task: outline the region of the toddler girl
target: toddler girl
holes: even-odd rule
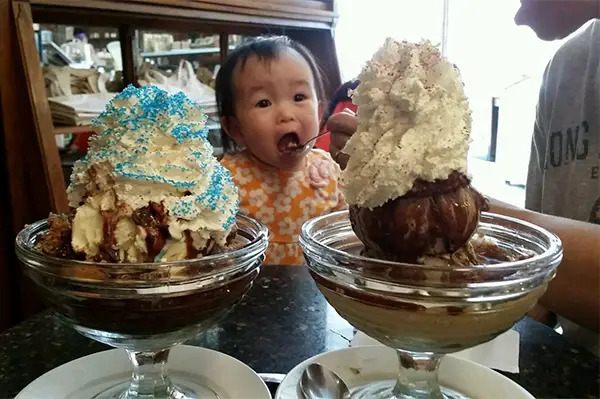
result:
[[[222,139],[225,155],[220,162],[230,170],[233,179],[240,189],[240,211],[259,220],[269,227],[271,239],[265,263],[276,264],[302,264],[302,251],[297,243],[301,224],[310,218],[346,207],[337,183],[340,169],[327,152],[315,149],[299,155],[287,151],[289,145],[302,145],[319,133],[319,116],[322,112],[323,86],[320,73],[312,55],[304,46],[284,36],[261,37],[241,45],[232,51],[219,70],[216,81],[217,103],[223,130]],[[240,147],[246,148],[240,152],[234,151]]]

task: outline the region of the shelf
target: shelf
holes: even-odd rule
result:
[[[220,52],[220,47],[206,47],[204,48],[195,48],[179,49],[175,49],[167,51],[151,52],[142,52],[141,56],[145,58],[163,57],[176,56],[188,55],[201,54],[215,54]],[[230,51],[235,48],[235,46],[229,46]]]
[[[91,125],[83,125],[81,126],[54,126],[54,127],[53,131],[54,135],[75,134],[92,132],[93,130]]]
[[[93,132],[93,129],[91,125],[84,125],[80,126],[54,126],[53,131],[54,135],[75,134]],[[209,124],[207,126],[209,130],[215,130],[220,129],[220,124]]]

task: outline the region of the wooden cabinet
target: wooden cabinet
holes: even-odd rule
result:
[[[3,228],[0,247],[0,330],[25,316],[38,307],[27,286],[22,283],[14,254],[12,241],[16,232],[25,224],[47,216],[49,211],[62,212],[67,211],[65,188],[59,156],[54,137],[55,132],[46,95],[44,81],[34,37],[33,23],[41,23],[114,27],[119,30],[125,84],[135,82],[134,50],[132,43],[135,30],[141,29],[219,34],[218,54],[221,59],[228,53],[228,35],[286,34],[311,49],[321,64],[327,81],[326,91],[330,94],[341,83],[332,30],[337,18],[335,0],[66,0],[0,0],[0,126],[2,153],[0,176],[2,183],[0,210],[0,223]]]

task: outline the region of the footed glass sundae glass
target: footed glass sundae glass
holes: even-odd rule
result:
[[[217,397],[210,389],[193,380],[180,377],[173,383],[168,373],[167,364],[170,348],[191,338],[223,316],[237,303],[250,288],[259,271],[268,243],[268,229],[259,222],[243,215],[237,215],[238,231],[231,250],[195,259],[158,263],[97,263],[51,257],[36,250],[36,243],[48,229],[47,219],[26,226],[16,237],[16,253],[23,264],[25,273],[33,280],[43,299],[53,310],[57,317],[85,336],[108,345],[126,350],[132,366],[131,381],[114,381],[112,387],[96,394],[96,399],[184,399]]]
[[[437,374],[440,362],[445,354],[462,350],[488,341],[509,329],[534,306],[554,275],[562,257],[562,248],[559,238],[539,227],[519,220],[495,214],[483,213],[476,231],[494,242],[505,253],[518,261],[504,262],[490,256],[483,265],[467,267],[431,266],[393,262],[362,256],[363,244],[353,232],[347,210],[311,219],[302,226],[300,241],[311,274],[324,296],[337,312],[355,327],[384,344],[396,350],[399,358],[399,372],[397,380],[377,381],[352,389],[352,398],[439,399],[464,399],[465,395],[445,387],[440,387]]]

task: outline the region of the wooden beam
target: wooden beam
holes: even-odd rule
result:
[[[119,28],[119,38],[121,50],[124,83],[126,86],[130,84],[137,86],[137,81],[135,78],[135,67],[133,51],[133,37],[134,31],[130,25],[121,25]]]
[[[227,57],[229,50],[229,35],[226,33],[221,33],[219,36],[220,58],[221,65],[224,62]]]
[[[315,2],[303,1],[285,2],[278,2],[254,0],[214,0],[210,1],[202,0],[196,0],[192,1],[184,0],[125,0],[125,1],[137,3],[179,7],[232,12],[236,12],[253,13],[258,10],[262,10],[285,13],[290,15],[295,14],[318,16],[335,17],[333,12],[323,8],[327,4],[320,2],[316,2],[320,6],[315,8]]]
[[[315,0],[268,0],[272,3],[278,3],[290,5],[298,7],[303,7],[316,9],[323,10],[332,10],[331,0],[325,0],[321,1]],[[213,2],[220,2],[220,0],[213,0]]]
[[[76,20],[78,24],[84,25],[113,27],[123,25],[131,25],[132,28],[146,30],[154,30],[158,31],[208,33],[222,32],[235,34],[258,35],[266,31],[263,25],[254,25],[239,23],[230,23],[222,21],[213,21],[176,17],[161,17],[145,14],[135,14],[112,11],[54,7],[50,6],[32,5],[32,12],[35,23],[72,25]]]
[[[336,15],[326,16],[313,16],[261,10],[242,9],[233,7],[211,6],[209,10],[197,8],[183,8],[179,7],[108,1],[104,0],[92,0],[83,2],[79,0],[31,0],[31,5],[43,5],[67,8],[77,8],[84,12],[84,10],[100,10],[131,13],[134,18],[142,14],[164,17],[173,17],[191,19],[199,19],[232,23],[239,23],[257,25],[268,25],[315,29],[330,29]]]
[[[25,205],[26,200],[24,191],[20,189],[26,170],[17,171],[12,179],[10,171],[24,165],[19,165],[19,138],[15,134],[17,127],[16,109],[13,101],[17,91],[13,81],[16,68],[12,61],[16,52],[15,46],[12,42],[13,34],[12,30],[13,22],[12,13],[10,9],[10,0],[0,0],[0,37],[4,38],[0,43],[0,150],[3,154],[0,158],[0,177],[2,181],[3,188],[0,192],[0,223],[3,227],[0,231],[0,331],[7,329],[19,320],[18,312],[19,306],[17,268],[15,267],[18,263],[13,249],[14,231],[13,219],[22,215],[13,215],[12,204],[20,200]],[[22,208],[17,212],[22,213]]]
[[[54,137],[52,117],[46,94],[44,79],[34,38],[33,21],[29,3],[21,1],[12,2],[17,38],[20,49],[21,61],[24,69],[26,85],[33,113],[33,120],[39,146],[42,153],[43,171],[46,179],[46,183],[51,191],[50,200],[51,209],[55,212],[67,212],[69,208],[67,202],[64,179],[58,151]]]
[[[26,82],[24,69],[16,35],[15,20],[11,0],[0,0],[0,70],[0,179],[2,186],[0,195],[0,330],[7,328],[26,317],[42,309],[34,290],[32,282],[22,274],[14,250],[14,237],[25,225],[48,216],[51,209],[51,196],[44,170],[43,156],[37,136],[33,113]]]

